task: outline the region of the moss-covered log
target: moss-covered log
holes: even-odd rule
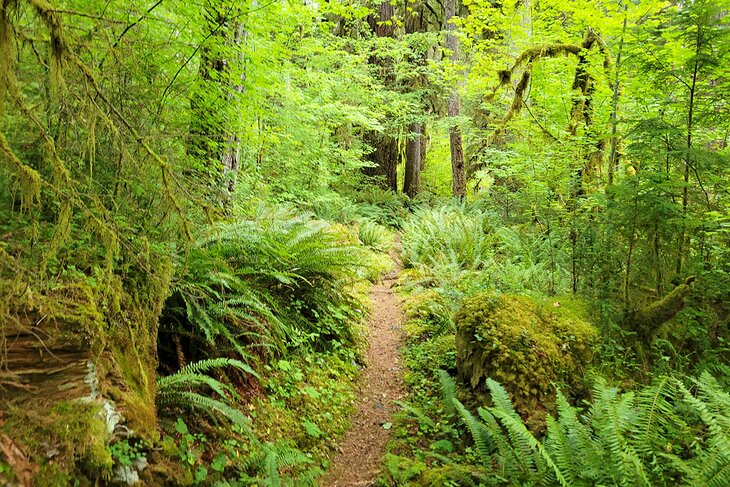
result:
[[[692,289],[692,285],[695,281],[695,277],[691,276],[683,283],[676,287],[670,292],[662,298],[646,306],[634,310],[628,313],[627,320],[629,329],[636,332],[645,344],[660,326],[672,318],[683,309],[686,298]]]
[[[83,474],[93,481],[111,477],[113,464],[108,444],[127,437],[154,441],[158,433],[155,399],[157,320],[168,291],[171,268],[169,262],[161,265],[151,274],[128,275],[124,282],[117,276],[109,276],[109,283],[103,286],[85,281],[70,282],[51,290],[37,292],[29,285],[19,287],[20,292],[8,306],[0,323],[0,341],[3,345],[0,355],[0,432],[5,448],[0,448],[0,459],[19,472],[33,471],[35,485],[64,485]],[[0,282],[3,295],[11,295],[8,282]],[[23,453],[11,457],[4,450]]]
[[[533,425],[539,422],[554,401],[555,393],[554,385],[565,385],[567,394],[577,394],[581,388],[582,369],[591,359],[590,346],[598,336],[596,329],[586,320],[579,304],[564,300],[543,303],[527,296],[499,295],[487,292],[478,294],[466,300],[456,317],[457,365],[460,377],[478,393],[487,393],[486,380],[492,378],[500,382],[511,395],[517,410],[524,416],[536,420]]]

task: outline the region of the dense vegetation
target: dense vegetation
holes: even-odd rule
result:
[[[585,0],[445,0],[296,2],[223,0],[0,0],[0,485],[317,485],[347,428],[362,367],[369,284],[394,269],[389,251],[398,250],[405,267],[397,278],[406,313],[404,349],[407,389],[378,481],[379,485],[730,485],[730,36],[730,0]]]

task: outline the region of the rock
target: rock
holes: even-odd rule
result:
[[[597,329],[587,321],[585,313],[573,298],[560,299],[561,306],[555,307],[550,301],[542,302],[528,296],[502,295],[487,292],[475,295],[464,302],[455,319],[456,329],[457,369],[462,380],[479,394],[487,393],[486,379],[491,378],[499,382],[510,394],[517,411],[527,417],[550,408],[555,396],[554,384],[563,384],[569,386],[563,390],[569,395],[578,393],[582,388],[583,367],[591,360],[591,345],[598,336]]]

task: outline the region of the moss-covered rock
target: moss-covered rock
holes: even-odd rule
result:
[[[567,299],[555,299],[543,302],[526,296],[502,295],[486,292],[467,298],[456,316],[456,329],[457,367],[461,378],[479,393],[486,393],[486,378],[492,378],[501,383],[511,395],[518,411],[527,417],[540,418],[554,401],[554,384],[562,385],[565,393],[579,393],[582,383],[582,369],[591,359],[591,345],[598,336],[597,330],[588,321],[580,303]]]

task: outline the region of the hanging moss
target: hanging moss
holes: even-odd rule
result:
[[[579,304],[560,299],[545,303],[526,296],[502,295],[484,292],[465,300],[456,317],[457,368],[462,379],[479,393],[486,393],[486,379],[491,378],[497,380],[510,392],[517,410],[525,416],[534,419],[533,425],[539,422],[554,401],[555,384],[567,386],[563,392],[576,395],[582,391],[582,369],[591,359],[591,345],[598,336],[596,329],[586,320]]]

